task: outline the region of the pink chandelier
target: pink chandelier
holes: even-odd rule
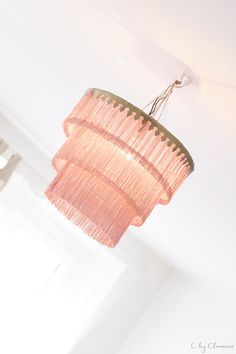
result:
[[[178,87],[180,82],[176,81],[153,101],[152,108],[149,115],[123,99],[109,92],[94,88],[88,90],[64,123],[64,131],[68,139],[56,154],[52,161],[54,167],[57,171],[57,175],[46,191],[47,198],[70,220],[79,226],[87,234],[98,241],[110,247],[115,247],[129,225],[141,226],[157,204],[167,204],[186,177],[193,171],[194,167],[192,158],[182,143],[178,140],[153,117],[167,101],[174,87]]]

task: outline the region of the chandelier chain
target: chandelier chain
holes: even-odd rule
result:
[[[153,118],[156,117],[157,113],[159,113],[156,119],[158,121],[159,121],[166,105],[172,92],[173,92],[173,89],[176,88],[182,87],[182,82],[179,80],[175,80],[172,84],[167,87],[163,92],[150,102],[143,108],[143,110],[145,109],[152,104],[150,112],[147,114]]]

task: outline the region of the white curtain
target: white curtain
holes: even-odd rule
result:
[[[84,333],[91,319],[98,310],[101,304],[114,286],[126,267],[124,263],[120,261],[104,248],[81,233],[79,229],[68,222],[45,199],[36,195],[22,175],[15,172],[8,183],[0,193],[0,279],[1,283],[0,296],[0,353],[9,354],[68,354],[80,335]]]

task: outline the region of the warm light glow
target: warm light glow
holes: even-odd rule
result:
[[[50,201],[73,222],[81,227],[89,236],[110,247],[115,246],[130,224],[138,226],[142,225],[157,203],[167,204],[175,192],[183,181],[193,169],[193,163],[191,157],[182,144],[154,119],[124,100],[106,91],[91,88],[85,95],[64,123],[64,129],[68,138],[56,155],[53,160],[53,164],[58,174],[45,193]]]

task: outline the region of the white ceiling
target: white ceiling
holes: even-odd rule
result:
[[[235,189],[236,169],[235,162],[236,104],[236,68],[235,14],[236,6],[235,1],[185,0],[136,1],[130,0],[60,1],[0,0],[0,79],[0,109],[29,135],[48,157],[52,156],[63,141],[62,122],[88,87],[99,87],[114,92],[141,107],[185,71],[193,78],[194,83],[174,93],[161,121],[187,146],[195,161],[196,169],[173,199],[169,206],[156,208],[145,225],[132,231],[168,259],[175,267],[185,270],[193,275],[225,286],[232,291],[236,291],[235,283],[232,279],[236,265],[235,252]]]

